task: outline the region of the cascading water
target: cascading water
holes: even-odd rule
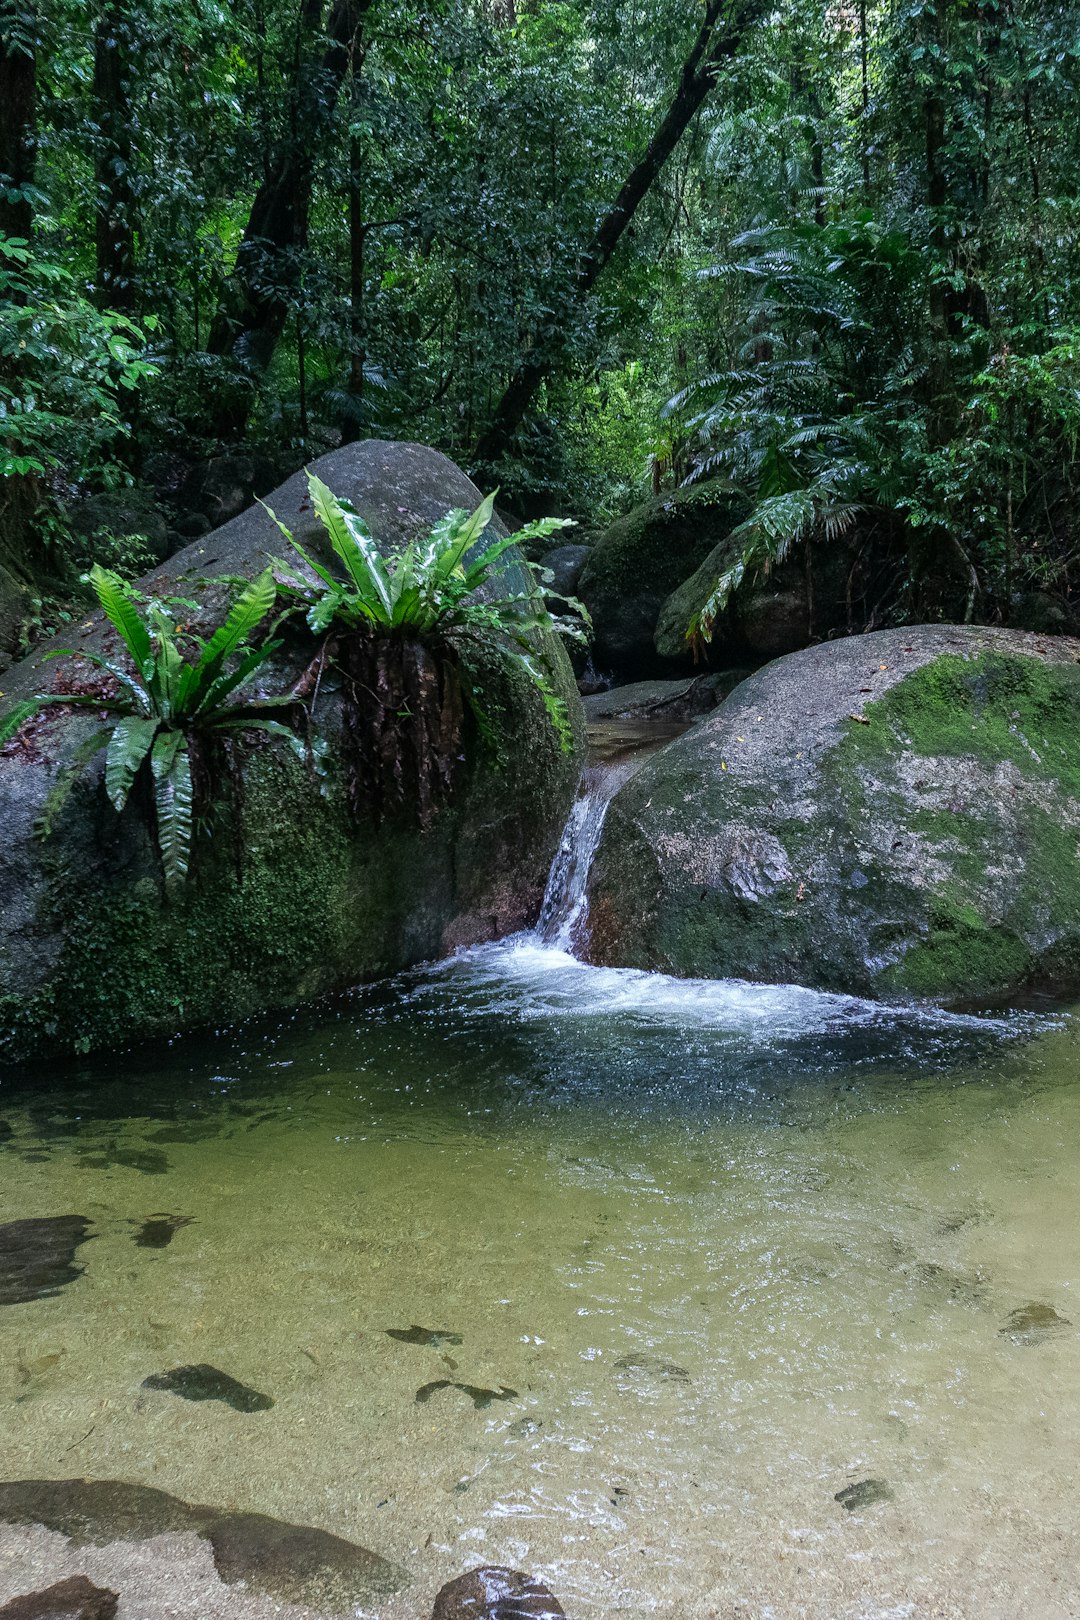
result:
[[[544,945],[575,955],[584,946],[587,936],[588,880],[609,805],[616,792],[643,763],[648,751],[642,750],[611,762],[593,763],[587,767],[550,871],[536,934]]]

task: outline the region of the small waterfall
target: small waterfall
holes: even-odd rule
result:
[[[588,905],[587,885],[594,857],[598,847],[608,807],[616,792],[643,762],[643,757],[630,756],[613,763],[593,763],[586,767],[579,790],[550,870],[536,934],[544,944],[571,954],[585,942]]]

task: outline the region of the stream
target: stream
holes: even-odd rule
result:
[[[645,755],[625,747],[590,768],[556,860],[538,929],[284,1016],[0,1079],[0,1222],[82,1216],[87,1237],[54,1276],[0,1268],[0,1481],[107,1478],[332,1531],[402,1566],[404,1585],[354,1612],[382,1620],[425,1620],[442,1582],[477,1564],[510,1564],[544,1580],[572,1620],[1007,1620],[1080,1616],[1077,1436],[1080,1425],[1079,1026],[1067,1008],[955,1013],[891,1007],[795,987],[679,980],[582,964],[587,875],[609,795]],[[203,1542],[185,1535],[77,1553],[50,1530],[0,1523],[0,1599],[78,1569],[124,1584],[119,1620],[268,1620],[300,1611],[218,1579]],[[176,1387],[175,1368],[216,1369],[248,1394],[197,1400]]]

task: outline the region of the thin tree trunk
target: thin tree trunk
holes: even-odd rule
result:
[[[99,135],[95,158],[95,177],[97,192],[96,243],[96,288],[99,303],[105,308],[128,313],[134,308],[135,245],[132,170],[131,114],[128,87],[128,20],[120,3],[105,6],[95,29],[93,86]]]
[[[33,183],[36,140],[36,15],[33,5],[16,0],[0,0],[0,234],[29,240],[33,219],[32,203],[25,189]]]
[[[678,87],[662,121],[582,255],[569,302],[578,304],[589,294],[610,261],[626,229],[690,123],[719,78],[723,61],[735,54],[751,22],[760,14],[762,0],[735,0],[729,10],[723,0],[706,0],[705,18],[681,70]],[[505,452],[539,389],[565,353],[558,332],[550,332],[548,344],[535,344],[522,360],[507,387],[489,425],[476,446],[474,461],[492,462]]]
[[[211,328],[208,350],[216,354],[236,353],[257,373],[268,367],[290,311],[289,284],[296,274],[295,256],[306,244],[314,164],[349,67],[351,44],[363,18],[375,0],[334,0],[325,30],[326,43],[320,58],[312,62],[312,51],[322,32],[322,0],[305,0],[299,22],[290,98],[290,134],[271,158],[265,178],[257,190],[232,275]],[[234,412],[226,428],[243,430]]]

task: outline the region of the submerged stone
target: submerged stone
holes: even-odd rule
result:
[[[618,1358],[614,1364],[619,1371],[631,1375],[663,1381],[690,1383],[691,1379],[688,1370],[676,1363],[664,1361],[660,1358],[645,1354],[631,1354]]]
[[[850,1513],[893,1499],[893,1491],[885,1480],[874,1478],[869,1478],[852,1484],[835,1493],[834,1500],[841,1504]]]
[[[250,1413],[267,1410],[274,1406],[273,1398],[242,1383],[209,1364],[189,1364],[147,1377],[143,1382],[143,1387],[151,1390],[171,1392],[189,1401],[220,1401],[241,1412]]]
[[[97,1586],[85,1576],[80,1575],[65,1579],[46,1588],[17,1597],[0,1607],[0,1620],[114,1620],[119,1602],[118,1593]]]
[[[4,1144],[10,1142],[14,1137],[15,1133],[13,1128],[8,1121],[0,1118],[0,1144]]]
[[[486,1409],[495,1401],[507,1401],[519,1398],[518,1392],[507,1386],[500,1386],[499,1390],[469,1384],[449,1379],[440,1379],[427,1383],[416,1391],[415,1401],[420,1404],[425,1404],[440,1390],[453,1388],[461,1391],[470,1397],[476,1410]]]
[[[369,1550],[321,1529],[282,1521],[257,1513],[234,1513],[184,1501],[158,1489],[121,1481],[75,1480],[0,1482],[0,1522],[42,1526],[68,1537],[76,1544],[103,1546],[118,1540],[137,1541],[168,1532],[192,1532],[209,1542],[219,1576],[228,1584],[240,1583],[279,1600],[344,1613],[398,1589],[404,1582],[406,1573]]]
[[[85,1153],[80,1158],[81,1168],[110,1169],[116,1167],[132,1169],[147,1175],[164,1175],[169,1171],[170,1165],[167,1156],[158,1149],[126,1149],[112,1145],[99,1153]]]
[[[80,1214],[63,1216],[21,1219],[0,1226],[0,1306],[23,1303],[52,1296],[82,1275],[84,1268],[73,1263],[76,1249],[88,1239],[90,1222]]]
[[[414,1325],[407,1329],[398,1329],[390,1328],[385,1330],[388,1336],[399,1342],[412,1345],[424,1346],[439,1349],[446,1345],[461,1346],[464,1338],[459,1334],[444,1330],[433,1330]]]
[[[193,1217],[165,1213],[158,1213],[150,1216],[141,1225],[135,1235],[134,1240],[137,1246],[152,1249],[163,1249],[170,1244],[176,1232],[193,1223]]]
[[[1032,1302],[1013,1311],[998,1333],[1019,1343],[1039,1343],[1070,1326],[1070,1322],[1061,1316],[1050,1306],[1044,1303]]]
[[[565,1620],[564,1610],[549,1589],[534,1578],[522,1572],[499,1566],[483,1566],[462,1575],[444,1585],[435,1599],[432,1620]]]
[[[216,1518],[204,1531],[212,1545],[216,1567],[223,1580],[230,1584],[242,1582],[251,1588],[295,1604],[348,1612],[370,1595],[390,1593],[402,1582],[398,1571],[379,1556],[362,1547],[318,1528],[296,1525],[256,1513],[232,1513]]]

